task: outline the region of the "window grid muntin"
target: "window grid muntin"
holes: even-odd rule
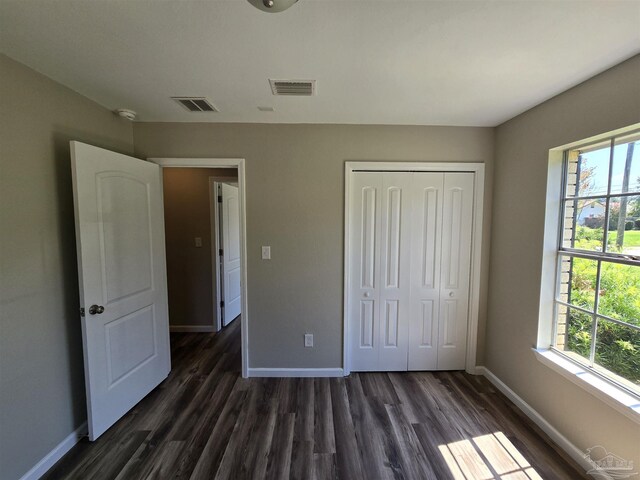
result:
[[[628,196],[636,196],[640,195],[640,190],[636,191],[631,191],[623,193],[616,193],[606,194],[592,195],[576,197],[566,197],[562,198],[563,202],[584,200],[601,199],[609,197],[609,196],[614,198]]]
[[[612,318],[606,315],[598,314],[598,310],[601,275],[601,265],[603,261],[640,267],[640,258],[626,254],[607,251],[609,224],[610,203],[611,197],[634,196],[640,195],[640,191],[635,190],[622,193],[611,193],[612,177],[614,158],[614,147],[621,144],[615,143],[618,138],[629,138],[640,131],[618,136],[612,136],[609,140],[609,161],[607,185],[607,193],[593,196],[567,196],[567,186],[569,174],[569,152],[582,148],[604,143],[604,141],[594,142],[569,149],[564,151],[563,160],[559,229],[558,236],[558,252],[556,266],[556,291],[554,305],[553,334],[552,349],[572,361],[587,366],[591,372],[637,395],[638,392],[601,371],[598,368],[608,371],[604,366],[595,363],[595,353],[597,341],[598,318],[620,325],[625,328],[640,331],[640,326]],[[566,219],[565,206],[567,201],[575,201],[591,199],[605,199],[605,207],[603,228],[602,251],[596,251],[564,247],[564,236]],[[593,312],[561,300],[562,273],[561,269],[563,256],[571,259],[575,257],[588,259],[597,261],[596,287]],[[560,304],[567,308],[565,315],[565,347],[567,342],[569,312],[574,309],[591,316],[592,320],[592,326],[590,352],[590,359],[577,354],[585,362],[580,362],[572,356],[568,356],[564,351],[557,349],[558,336],[559,310]],[[573,223],[571,244],[575,245],[577,226]],[[579,177],[576,181],[576,195],[579,191]]]
[[[586,314],[591,315],[595,314],[597,316],[601,319],[614,323],[621,325],[621,326],[630,328],[634,330],[640,331],[640,326],[618,319],[602,314],[593,312],[589,310],[579,306],[563,301],[559,299],[556,299],[556,305],[562,305],[566,307],[572,308]]]

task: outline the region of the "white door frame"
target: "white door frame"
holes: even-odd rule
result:
[[[158,164],[163,168],[177,167],[184,168],[237,168],[240,206],[241,278],[242,311],[241,318],[241,351],[242,373],[243,378],[247,378],[249,366],[248,363],[249,354],[248,347],[248,320],[249,316],[248,305],[247,282],[247,253],[246,230],[246,204],[245,171],[245,159],[241,158],[148,158],[148,161]]]
[[[351,275],[350,268],[350,258],[352,254],[350,246],[350,228],[351,186],[355,171],[371,171],[382,172],[386,171],[421,172],[469,172],[474,173],[474,208],[472,230],[471,260],[469,302],[469,316],[466,355],[466,373],[477,374],[476,362],[478,327],[478,319],[480,296],[480,280],[483,208],[484,204],[484,163],[442,162],[433,163],[427,162],[358,162],[346,161],[345,166],[345,213],[344,236],[344,302],[343,325],[344,329],[343,350],[343,360],[344,376],[349,375],[351,371],[350,344],[350,324],[349,317],[350,307],[349,288]]]

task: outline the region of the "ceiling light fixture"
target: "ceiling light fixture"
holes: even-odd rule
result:
[[[135,120],[135,119],[137,115],[135,111],[129,109],[125,109],[121,108],[116,110],[115,113],[117,113],[119,116],[131,121]]]
[[[271,13],[275,13],[283,11],[295,4],[299,0],[248,0],[253,6],[262,11]]]

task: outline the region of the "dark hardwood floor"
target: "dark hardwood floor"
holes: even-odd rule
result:
[[[240,329],[238,319],[219,334],[171,334],[173,370],[167,379],[96,442],[81,441],[45,475],[45,479],[331,479],[362,480],[393,479],[569,479],[588,478],[549,439],[483,377],[474,377],[461,372],[365,373],[343,378],[240,379]]]

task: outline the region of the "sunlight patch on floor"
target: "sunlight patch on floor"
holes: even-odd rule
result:
[[[438,447],[455,480],[490,480],[494,479],[507,480],[543,480],[540,476],[531,466],[517,449],[501,431],[441,445]]]

